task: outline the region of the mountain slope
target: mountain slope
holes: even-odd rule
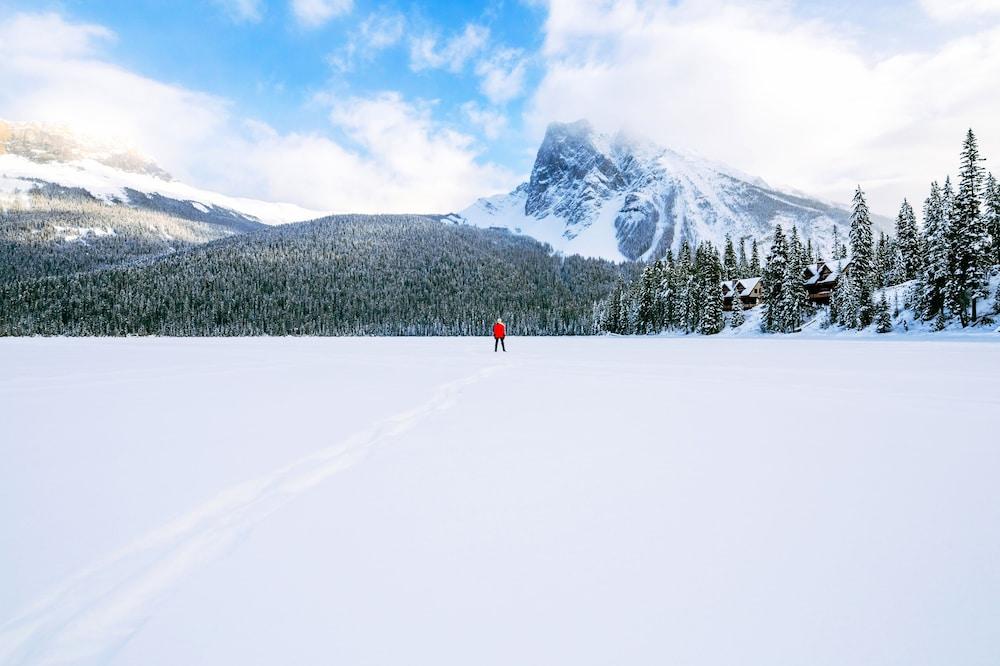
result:
[[[228,226],[196,221],[151,210],[124,205],[110,205],[94,198],[87,192],[48,184],[33,189],[5,202],[0,208],[0,283],[29,278],[69,274],[144,262],[238,233]]]
[[[0,335],[124,335],[128,334],[191,335],[401,335],[486,334],[494,317],[505,316],[513,334],[590,334],[593,307],[619,278],[622,268],[602,260],[554,256],[541,243],[503,231],[444,224],[435,219],[416,216],[338,216],[237,235],[134,266],[0,284]]]
[[[62,127],[36,123],[11,123],[0,120],[0,199],[9,199],[35,187],[53,186],[85,191],[94,198],[113,205],[124,205],[158,211],[198,222],[220,225],[236,232],[243,232],[258,228],[263,224],[276,224],[319,218],[323,213],[284,203],[275,203],[229,196],[193,187],[172,179],[169,174],[152,161],[133,151],[83,138]]]
[[[538,153],[529,180],[508,194],[484,198],[450,219],[482,227],[505,227],[549,243],[557,251],[617,260],[656,259],[670,249],[677,250],[685,239],[692,243],[707,240],[721,247],[727,232],[734,238],[756,238],[764,248],[776,224],[797,225],[802,236],[824,252],[830,247],[834,225],[846,240],[850,214],[846,209],[769,187],[766,183],[716,164],[679,153],[621,133],[610,137],[596,132],[586,121],[550,124]]]

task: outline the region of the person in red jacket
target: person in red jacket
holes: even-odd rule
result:
[[[504,343],[505,333],[505,326],[501,319],[498,318],[496,322],[493,326],[493,335],[495,339],[495,348],[494,350],[496,353],[498,344],[502,348],[504,352],[506,351]]]

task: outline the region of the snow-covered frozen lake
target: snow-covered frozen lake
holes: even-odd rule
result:
[[[491,339],[0,339],[0,664],[195,664],[660,665],[995,665],[1000,655],[1000,347],[996,342],[907,340],[508,338],[508,354],[493,354]]]

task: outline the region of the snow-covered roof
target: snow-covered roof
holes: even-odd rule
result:
[[[809,275],[803,279],[804,285],[829,284],[837,281],[843,271],[851,262],[847,259],[841,259],[837,260],[827,261],[807,265],[804,270],[804,275]],[[825,268],[829,273],[822,277]]]
[[[747,278],[736,280],[723,281],[722,285],[724,295],[729,296],[738,284],[739,287],[739,293],[741,297],[749,296],[752,291],[759,282],[761,278],[757,277]]]
[[[742,288],[741,296],[748,296],[760,281],[761,277],[752,277],[739,280],[738,281]]]

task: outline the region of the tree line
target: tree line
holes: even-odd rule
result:
[[[233,236],[166,256],[150,263],[32,279],[16,279],[0,285],[0,335],[160,335],[185,336],[310,335],[485,335],[496,317],[503,316],[513,334],[590,334],[592,307],[630,267],[608,261],[555,255],[549,246],[504,230],[474,228],[416,216],[338,216]]]

